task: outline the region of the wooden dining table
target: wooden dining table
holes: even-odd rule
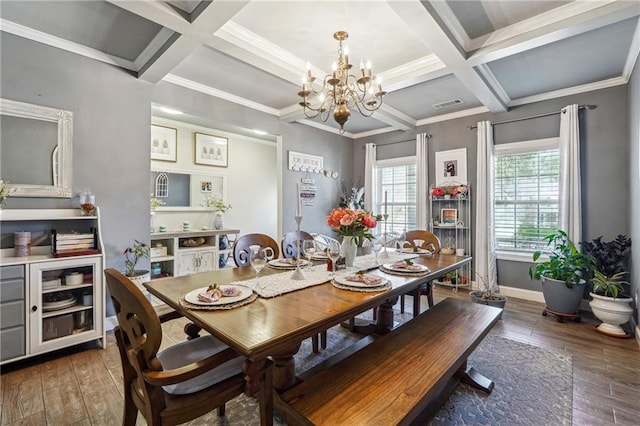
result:
[[[199,327],[217,337],[246,358],[243,368],[247,378],[246,395],[253,395],[259,390],[261,373],[269,356],[273,361],[273,387],[280,392],[296,384],[294,358],[303,340],[350,319],[361,313],[373,308],[378,308],[377,320],[367,330],[384,334],[394,326],[392,308],[399,296],[460,267],[472,260],[469,256],[458,257],[454,255],[417,256],[413,262],[428,266],[430,273],[417,277],[386,274],[378,269],[367,272],[373,275],[379,275],[389,280],[392,286],[389,290],[378,292],[359,292],[335,288],[330,281],[270,298],[259,297],[251,303],[230,310],[197,310],[184,307],[180,302],[181,297],[190,291],[216,283],[223,284],[255,278],[255,273],[251,267],[239,267],[152,281],[145,284],[148,291]],[[261,275],[279,273],[291,275],[291,271],[281,271],[265,268]]]

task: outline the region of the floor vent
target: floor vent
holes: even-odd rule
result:
[[[434,109],[441,109],[460,104],[464,103],[465,102],[461,99],[455,99],[451,100],[432,105]]]

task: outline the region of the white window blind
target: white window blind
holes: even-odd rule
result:
[[[542,238],[558,228],[559,190],[559,151],[557,147],[557,138],[502,145],[496,145],[494,186],[495,202],[494,218],[496,246],[497,250],[528,252],[544,249],[546,245]]]
[[[391,160],[381,160],[376,163],[377,194],[376,194],[375,213],[384,214],[384,195],[387,191],[387,212],[389,216],[386,226],[387,232],[403,233],[409,229],[415,229],[416,223],[416,157],[404,157]],[[379,228],[382,233],[383,228]]]

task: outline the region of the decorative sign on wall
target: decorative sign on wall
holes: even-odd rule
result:
[[[313,206],[316,194],[317,188],[315,184],[315,180],[310,178],[302,178],[301,181],[300,190],[301,204],[305,206]]]
[[[317,173],[321,173],[323,169],[323,157],[309,154],[300,153],[292,151],[289,151],[288,166],[289,170],[296,171],[308,172]]]

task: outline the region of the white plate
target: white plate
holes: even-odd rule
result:
[[[386,285],[388,281],[385,278],[379,277],[383,280],[379,284],[373,285],[365,284],[364,282],[360,282],[350,281],[346,279],[346,276],[336,276],[334,279],[335,282],[341,285],[352,287],[365,288],[373,288],[380,287]]]
[[[221,297],[218,301],[214,302],[203,302],[198,299],[198,294],[208,289],[208,286],[197,289],[185,294],[184,298],[188,302],[193,304],[207,306],[211,306],[224,305],[234,303],[244,300],[252,295],[252,289],[245,286],[237,285],[231,286],[223,285],[218,286],[222,289],[229,287],[234,287],[240,290],[240,294],[238,296],[228,297]]]
[[[76,304],[77,299],[73,296],[72,298],[60,301],[52,302],[43,302],[42,308],[44,312],[64,309],[70,307]]]
[[[274,259],[268,262],[269,266],[274,268],[289,269],[295,269],[296,265],[288,263],[289,262],[284,261],[284,259]],[[304,259],[300,259],[298,262],[300,267],[304,267],[304,266],[308,265],[308,261]]]
[[[432,253],[430,251],[423,248],[418,248],[417,252],[412,249],[414,248],[404,248],[400,251],[403,253],[408,254],[428,254]]]
[[[384,264],[383,267],[388,270],[396,272],[409,273],[415,273],[417,274],[427,272],[429,271],[429,268],[423,265],[417,264],[413,264],[420,267],[420,269],[418,270],[411,270],[403,268],[397,268],[392,265],[394,264]]]
[[[316,253],[311,257],[313,261],[314,260],[327,260],[329,259],[328,255],[327,255],[323,253]]]

